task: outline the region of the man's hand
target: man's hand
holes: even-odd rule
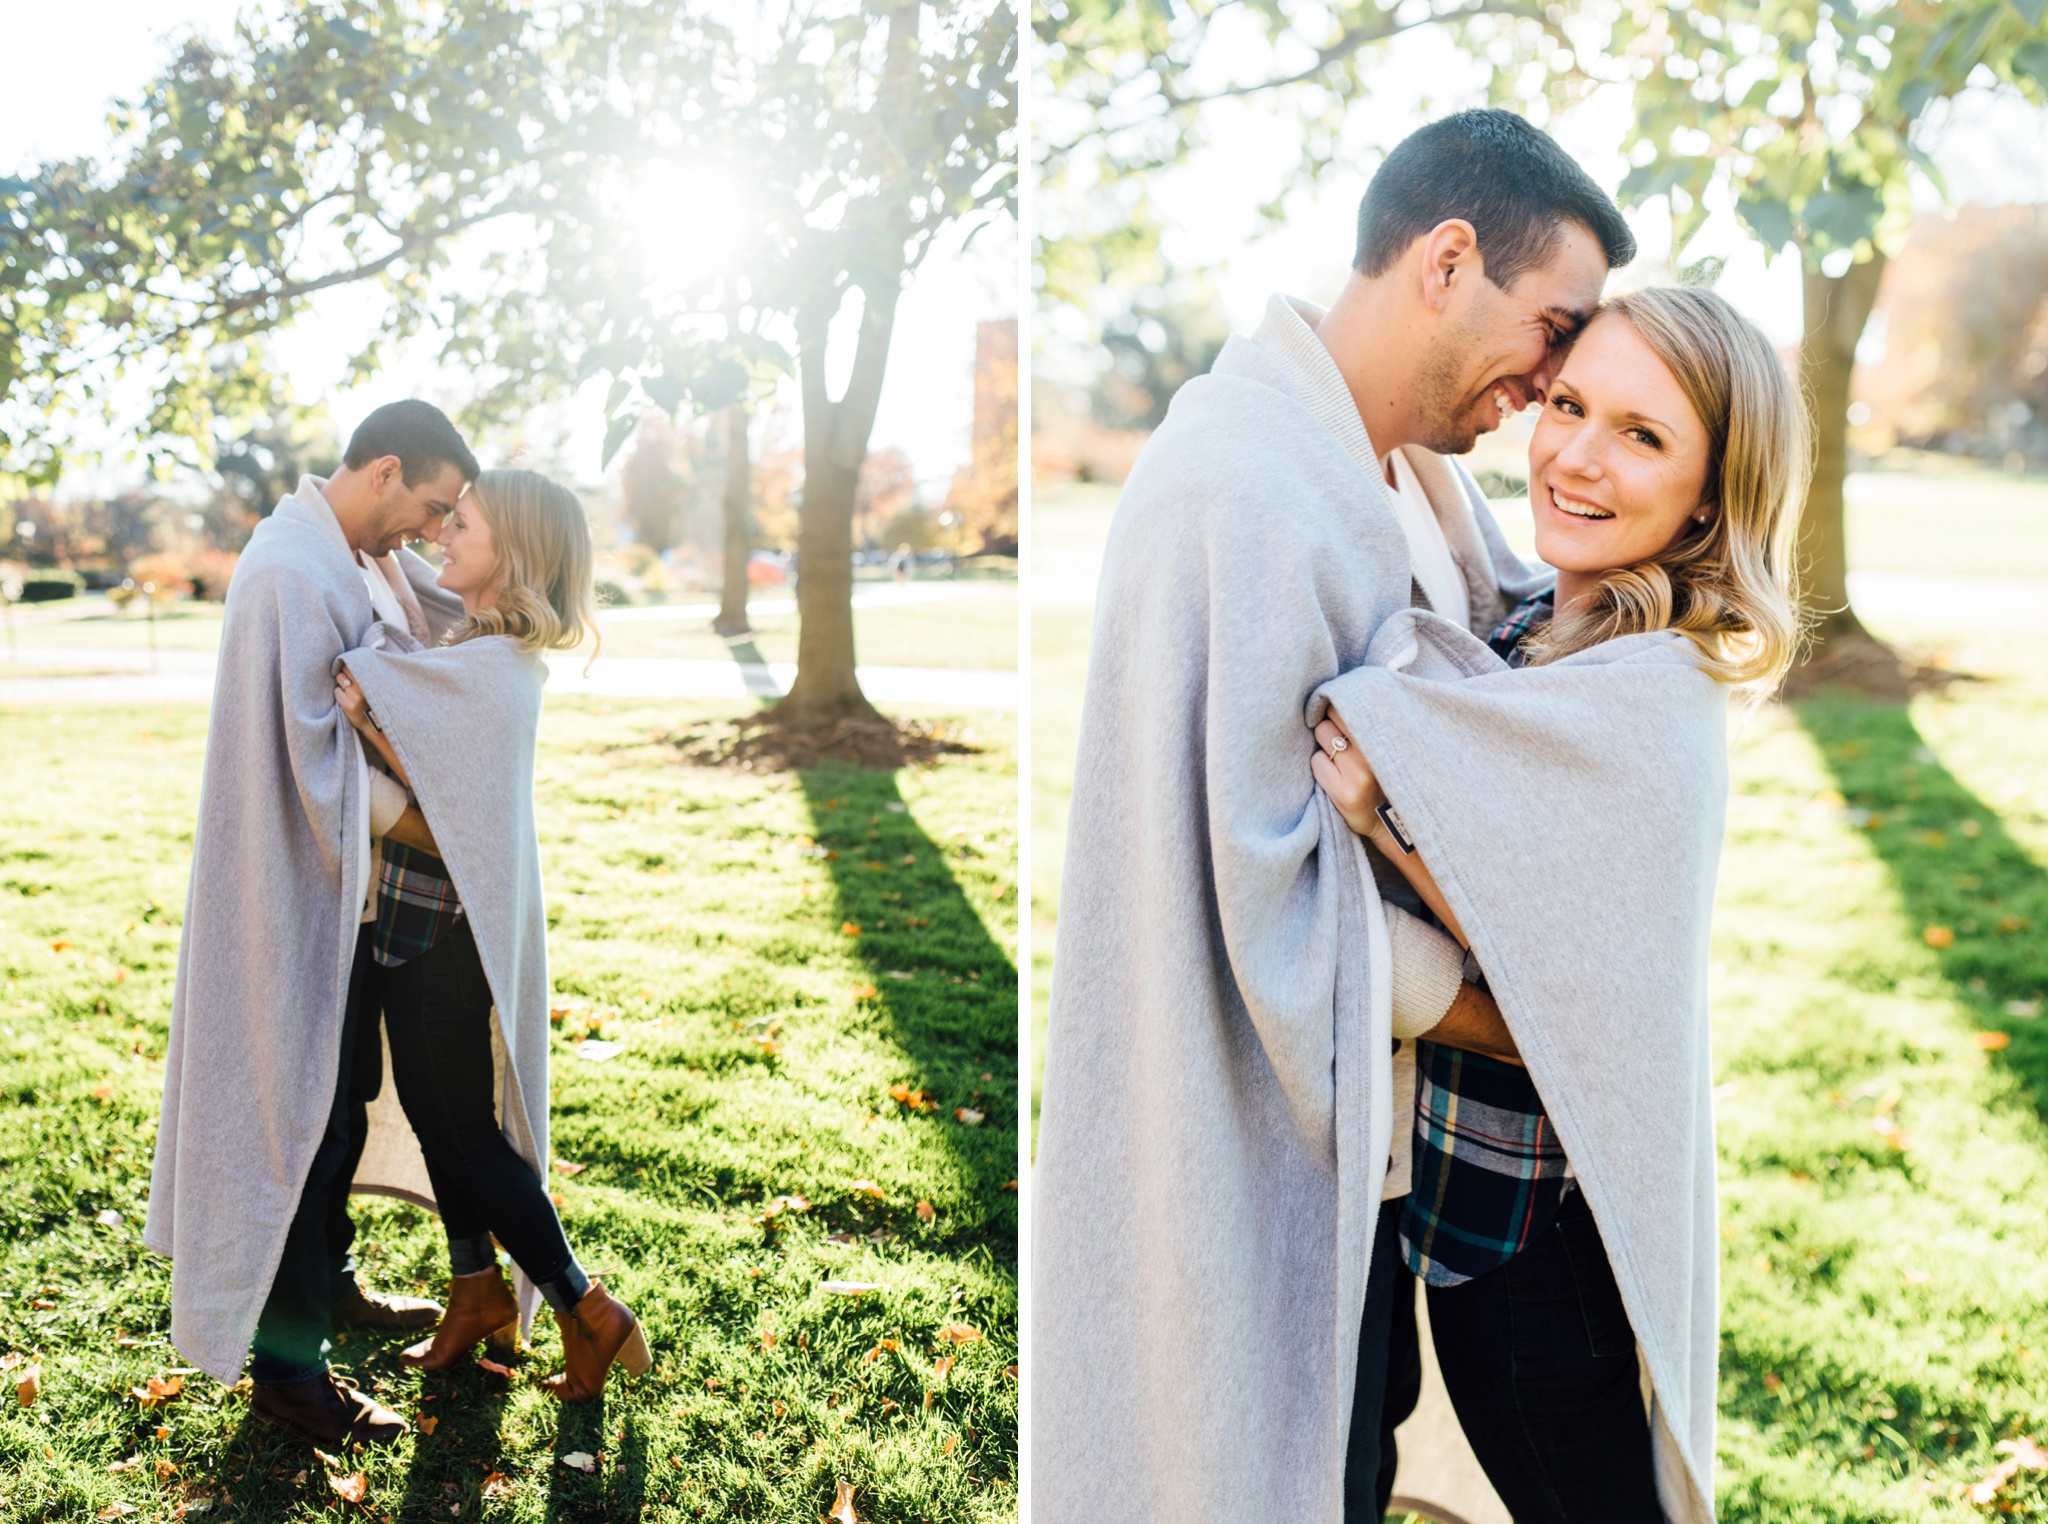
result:
[[[385,834],[385,839],[440,857],[436,840],[417,804],[408,804],[402,815]]]
[[[1521,1066],[1519,1053],[1490,992],[1468,982],[1461,985],[1457,996],[1449,1010],[1436,1026],[1423,1035],[1425,1040]]]

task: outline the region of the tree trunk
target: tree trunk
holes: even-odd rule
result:
[[[789,730],[818,731],[852,718],[887,724],[862,693],[857,678],[851,602],[853,523],[857,486],[876,415],[905,269],[903,250],[909,228],[908,185],[902,185],[896,203],[859,236],[849,284],[862,292],[864,305],[851,376],[843,396],[835,403],[829,396],[825,369],[828,329],[847,293],[839,284],[820,292],[797,313],[798,362],[803,403],[805,478],[799,517],[798,582],[799,644],[797,673],[789,693],[768,712],[768,721]],[[878,127],[886,139],[892,120],[908,124],[916,110],[919,5],[916,0],[896,0],[889,10]]]
[[[751,543],[749,516],[751,493],[747,406],[741,402],[724,410],[726,467],[723,498],[724,547],[721,607],[712,627],[717,634],[731,636],[748,633],[749,627],[747,608]]]
[[[1809,257],[1803,267],[1804,332],[1799,353],[1799,380],[1813,413],[1812,470],[1800,531],[1799,552],[1803,606],[1811,625],[1811,646],[1790,686],[1795,693],[1826,684],[1855,687],[1881,699],[1896,700],[1906,696],[1905,680],[1896,656],[1865,629],[1849,603],[1844,505],[1847,415],[1855,351],[1874,304],[1885,263],[1881,254],[1853,265],[1841,277],[1827,277]]]
[[[825,377],[826,338],[833,309],[820,302],[798,317],[799,367],[803,394],[805,475],[799,521],[797,604],[799,617],[798,671],[789,693],[768,713],[770,721],[790,729],[819,730],[848,718],[881,720],[858,686],[851,603],[853,520],[857,484],[879,400],[901,274],[890,270],[863,286],[865,303],[851,380],[840,401],[829,400]]]

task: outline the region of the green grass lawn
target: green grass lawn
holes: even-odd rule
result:
[[[205,725],[201,706],[0,710],[0,1355],[40,1368],[41,1396],[0,1406],[0,1521],[91,1519],[118,1502],[153,1520],[204,1497],[210,1521],[333,1518],[332,1476],[365,1475],[367,1519],[816,1521],[849,1481],[861,1516],[878,1524],[1016,1516],[1016,761],[1010,721],[975,719],[983,752],[893,774],[828,770],[766,777],[677,767],[662,735],[722,705],[552,702],[543,725],[538,787],[556,992],[607,1016],[625,1051],[607,1063],[581,1062],[565,1035],[554,1043],[554,1155],[581,1172],[550,1175],[578,1256],[641,1313],[658,1360],[647,1380],[615,1378],[603,1403],[561,1410],[531,1384],[560,1358],[547,1316],[511,1381],[472,1368],[424,1378],[395,1364],[404,1339],[348,1334],[334,1359],[385,1401],[437,1424],[390,1451],[328,1460],[249,1416],[245,1399],[196,1374],[161,1408],[130,1394],[183,1366],[167,1337],[169,1266],[139,1245]],[[358,1252],[375,1286],[439,1294],[447,1262],[435,1220],[409,1205],[361,1201]],[[872,1282],[868,1295],[827,1295],[825,1280]],[[594,1476],[561,1462],[579,1450],[599,1458]]]
[[[1915,640],[1939,636],[1957,664],[1981,676],[1900,708],[1843,702],[1764,708],[1739,725],[1732,752],[1734,786],[1714,934],[1713,1011],[1721,1174],[1723,1322],[1718,1509],[1727,1524],[1862,1524],[2007,1516],[2048,1521],[2048,1472],[2021,1469],[1982,1507],[1966,1494],[2011,1454],[1997,1444],[2048,1437],[2048,992],[2048,637],[1913,628]],[[1921,516],[1921,478],[1852,481],[1850,533],[1855,565],[1869,570],[2048,575],[2048,484],[1941,476],[1938,520]],[[1034,949],[1035,1054],[1042,1054],[1043,1000],[1089,623],[1074,577],[1053,577],[1065,596],[1033,611]],[[1098,552],[1115,494],[1106,488],[1041,488],[1033,505],[1041,544],[1072,567]]]
[[[943,597],[930,602],[855,609],[856,658],[864,665],[1016,670],[1018,663],[1018,589],[1014,580],[945,584]],[[15,636],[21,645],[56,645],[144,651],[150,638],[148,622],[142,613],[119,611],[102,597],[88,596],[56,603],[15,608]],[[708,616],[672,620],[619,620],[605,624],[606,654],[623,657],[670,657],[730,660],[733,652],[724,639],[712,633]],[[222,606],[187,600],[158,609],[155,637],[163,650],[213,650],[218,644]],[[795,662],[797,647],[797,615],[793,612],[755,614],[754,648],[762,661]],[[0,678],[45,674],[11,662],[0,634]],[[762,600],[793,598],[785,588],[760,594]],[[699,606],[708,600],[693,594],[677,601]]]
[[[962,583],[960,595],[898,607],[855,608],[856,659],[863,665],[1016,670],[1018,663],[1018,590],[1016,582]],[[606,652],[618,656],[732,659],[726,640],[710,631],[708,618],[683,621],[613,621],[606,626]],[[769,662],[795,662],[797,647],[797,615],[790,613],[753,615],[755,650]]]

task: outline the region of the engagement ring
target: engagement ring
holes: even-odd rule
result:
[[[1348,749],[1350,743],[1346,737],[1340,735],[1333,739],[1330,749],[1333,754],[1340,753]]]

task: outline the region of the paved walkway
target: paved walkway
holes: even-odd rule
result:
[[[22,644],[11,662],[0,647],[0,703],[114,703],[207,701],[211,699],[215,662],[213,652],[163,650],[152,667],[148,652],[128,649]],[[549,656],[551,694],[582,693],[621,698],[774,698],[787,690],[795,675],[794,664],[761,664],[712,659],[600,658],[585,676],[583,656],[570,653]],[[876,666],[857,668],[863,690],[875,704],[958,709],[1017,710],[1019,685],[1016,671]],[[30,677],[7,677],[9,666],[38,673]],[[80,675],[60,675],[63,669],[73,669]]]

